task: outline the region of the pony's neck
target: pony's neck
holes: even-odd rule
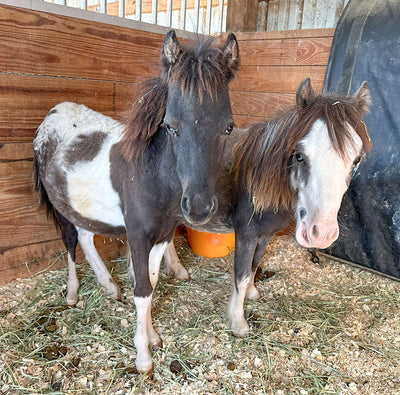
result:
[[[158,185],[162,185],[166,186],[175,185],[179,181],[176,169],[176,159],[172,149],[172,145],[171,140],[168,136],[164,127],[160,126],[152,138],[148,146],[143,153],[138,163],[142,171],[147,171],[149,167],[154,169],[154,181],[157,181]]]

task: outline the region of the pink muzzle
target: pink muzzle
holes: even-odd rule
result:
[[[335,241],[336,241],[339,235],[339,229],[336,217],[329,221],[326,220],[314,221],[310,224],[306,224],[306,221],[301,221],[297,227],[296,234],[296,239],[300,245],[306,248],[316,248],[323,249],[328,247]]]

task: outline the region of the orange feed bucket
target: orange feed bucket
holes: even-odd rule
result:
[[[187,227],[187,236],[189,245],[193,252],[198,255],[210,258],[217,258],[226,256],[230,254],[230,252],[234,250],[235,244],[235,233],[215,233],[201,232]]]

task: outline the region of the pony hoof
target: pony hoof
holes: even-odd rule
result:
[[[66,302],[69,307],[76,307],[76,306],[78,302],[78,298],[77,296],[75,297],[71,297],[67,296],[66,298]]]
[[[185,269],[185,273],[180,274],[174,277],[177,277],[175,278],[181,281],[189,281],[191,279],[189,274]]]
[[[245,323],[245,325],[236,326],[232,325],[232,332],[235,337],[243,338],[247,336],[249,333],[249,327],[247,323]]]
[[[153,365],[148,366],[150,367],[140,367],[136,366],[136,371],[137,369],[138,374],[147,376],[151,381],[153,378],[154,372]]]
[[[123,299],[121,294],[120,294],[116,296],[112,296],[116,301],[123,302]]]
[[[154,342],[152,345],[153,348],[163,348],[163,342],[159,337],[158,341]]]
[[[190,280],[190,276],[187,270],[181,265],[182,266],[178,269],[174,270],[167,268],[167,275],[181,281],[188,281]]]
[[[247,289],[246,294],[246,298],[249,300],[258,300],[261,296],[258,290],[253,286],[253,287]]]
[[[116,289],[110,292],[109,293],[110,296],[114,299],[118,301],[122,301],[122,294],[119,288],[116,288]]]

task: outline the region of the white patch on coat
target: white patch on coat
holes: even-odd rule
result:
[[[153,289],[154,289],[158,279],[160,264],[165,250],[168,244],[169,243],[165,242],[163,243],[155,244],[152,248],[149,254],[149,275],[151,284]]]
[[[54,155],[54,165],[60,169],[65,168],[65,155],[76,137],[80,135],[88,135],[98,132],[102,132],[107,134],[99,153],[92,161],[84,161],[76,162],[71,169],[66,170],[68,196],[70,200],[71,207],[82,216],[91,219],[115,226],[124,226],[124,218],[121,210],[119,196],[112,186],[110,178],[110,161],[109,157],[112,146],[120,140],[122,136],[123,125],[109,117],[105,116],[82,105],[68,102],[64,102],[54,107],[47,116],[38,129],[34,142],[35,153],[40,163],[50,140],[56,144],[56,151]]]
[[[134,297],[137,315],[137,323],[135,336],[134,341],[136,348],[137,355],[136,356],[136,367],[139,372],[144,373],[152,369],[152,362],[149,350],[149,345],[150,341],[148,333],[148,329],[149,325],[152,326],[150,317],[150,324],[149,321],[149,312],[151,309],[152,295],[146,297]]]
[[[85,217],[115,226],[124,226],[124,217],[121,208],[121,203],[118,193],[113,189],[110,177],[110,162],[109,158],[111,146],[115,143],[111,139],[107,137],[102,146],[101,150],[92,161],[84,162],[77,162],[67,174],[67,188],[71,207],[77,212]]]
[[[250,277],[246,277],[237,283],[237,287],[234,287],[231,300],[229,306],[229,316],[231,323],[231,328],[235,336],[239,337],[243,337],[247,335],[249,331],[249,327],[246,320],[244,316],[244,301],[247,289],[250,281]]]

